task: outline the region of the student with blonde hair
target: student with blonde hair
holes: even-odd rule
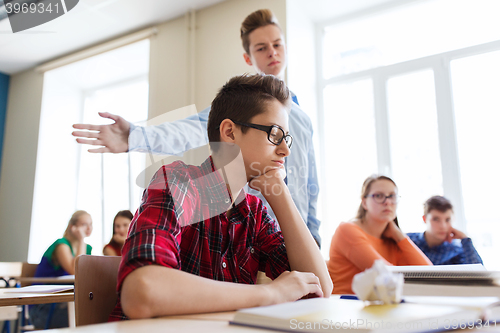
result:
[[[62,238],[57,239],[45,252],[42,257],[41,261],[38,265],[35,273],[35,277],[56,277],[75,274],[75,265],[76,257],[83,254],[91,255],[92,247],[84,242],[84,238],[89,237],[93,231],[91,215],[83,210],[78,210],[72,215]],[[49,315],[51,304],[41,304],[30,306],[30,318],[36,329],[68,327],[68,318],[67,303],[57,303],[50,318],[50,323],[46,323]]]
[[[330,256],[327,266],[334,285],[333,294],[353,294],[351,286],[354,275],[372,267],[375,260],[382,259],[387,265],[433,265],[430,261],[400,229],[396,215],[396,210],[399,196],[397,186],[391,178],[381,175],[374,175],[369,177],[364,181],[361,194],[361,201],[356,218],[349,222],[340,224],[332,238],[330,250]]]

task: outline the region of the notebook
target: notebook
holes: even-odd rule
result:
[[[455,285],[497,285],[500,280],[500,272],[496,271],[487,271],[482,264],[468,264],[466,265],[446,265],[424,266],[388,266],[388,268],[391,272],[402,273],[405,279],[405,283],[425,283]]]
[[[230,324],[239,325],[290,332],[304,331],[311,332],[343,331],[370,332],[389,332],[408,333],[440,331],[463,327],[489,326],[491,322],[480,320],[484,315],[485,304],[472,304],[468,306],[447,304],[419,303],[407,302],[395,305],[374,305],[355,300],[343,300],[332,297],[309,299],[269,306],[239,310]],[[487,300],[489,306],[491,300]]]
[[[74,291],[74,285],[32,285],[20,288],[10,288],[5,290],[4,293],[26,293],[47,294],[63,293],[70,292]]]

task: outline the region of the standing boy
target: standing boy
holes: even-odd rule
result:
[[[463,232],[457,229],[452,226],[453,216],[453,207],[450,201],[442,196],[433,196],[424,203],[424,213],[423,218],[424,222],[427,226],[427,230],[423,233],[411,233],[407,234],[410,238],[425,254],[435,265],[468,264],[483,264],[482,260],[474,247],[470,238]]]
[[[176,122],[146,127],[136,127],[121,117],[107,113],[101,113],[101,117],[110,118],[116,122],[111,125],[100,125],[78,124],[74,128],[98,131],[94,132],[75,131],[73,135],[92,139],[77,138],[78,143],[105,146],[88,151],[97,153],[108,152],[118,153],[130,151],[138,151],[162,154],[177,155],[191,149],[206,145],[208,140],[205,131],[195,131],[199,127],[206,128],[210,107],[198,114]],[[293,101],[289,121],[290,131],[295,137],[294,152],[286,161],[287,178],[286,182],[299,212],[317,243],[321,244],[319,233],[320,222],[316,216],[317,197],[319,193],[319,189],[312,136],[313,132],[311,120],[303,110],[299,107],[296,96],[292,94]],[[287,58],[287,52],[284,38],[281,28],[272,12],[266,9],[253,12],[247,16],[241,25],[240,34],[244,51],[243,57],[246,63],[254,68],[257,73],[273,75],[284,81]],[[250,190],[249,193],[255,194],[264,202],[271,216],[275,217],[274,212],[263,196]]]
[[[225,311],[297,300],[310,294],[329,297],[333,287],[321,254],[294,204],[284,180],[284,158],[289,155],[292,139],[288,131],[288,115],[290,107],[290,94],[284,83],[273,76],[252,75],[232,78],[222,88],[212,103],[207,129],[212,155],[200,166],[187,165],[178,161],[160,168],[145,191],[141,204],[130,226],[118,275],[119,302],[109,319],[144,318],[176,314]],[[243,187],[248,182],[251,187],[260,191],[275,211],[281,231],[258,198],[244,192]],[[273,281],[268,284],[255,285],[258,270],[264,271]]]

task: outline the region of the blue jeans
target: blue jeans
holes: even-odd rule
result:
[[[38,304],[30,306],[29,312],[30,316],[31,323],[35,326],[36,329],[45,329],[51,306],[51,304]],[[68,312],[67,303],[55,303],[55,306],[48,329],[56,328],[60,328],[69,327],[68,318]]]

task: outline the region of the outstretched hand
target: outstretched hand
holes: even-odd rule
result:
[[[77,137],[76,141],[81,144],[89,144],[103,147],[90,149],[88,151],[92,153],[104,153],[108,152],[115,153],[122,153],[128,151],[128,139],[130,128],[130,124],[125,119],[120,116],[105,112],[99,112],[99,115],[104,118],[108,118],[116,121],[112,124],[104,125],[80,124],[74,124],[73,128],[86,131],[76,131],[72,132],[73,136]]]

